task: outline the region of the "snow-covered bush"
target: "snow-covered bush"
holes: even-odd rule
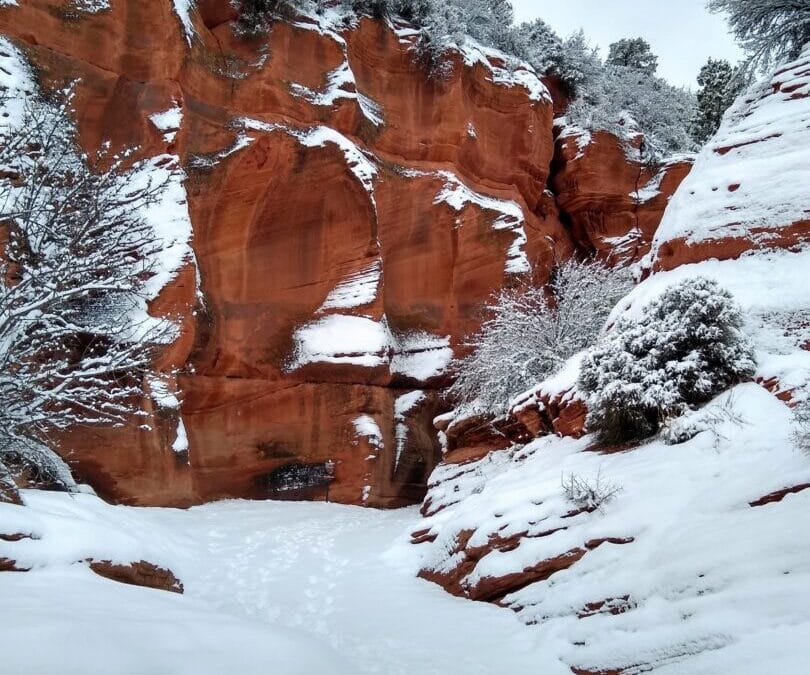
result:
[[[603,478],[601,468],[593,479],[587,479],[573,473],[561,476],[561,487],[566,499],[578,507],[589,511],[602,510],[604,506],[615,499],[618,494],[622,491],[621,487]]]
[[[583,88],[583,93],[570,106],[566,115],[569,122],[590,130],[606,130],[626,140],[633,140],[639,136],[641,141],[640,158],[645,161],[656,161],[670,154],[697,149],[695,143],[689,132],[695,113],[695,96],[687,90],[671,86],[665,81],[636,68],[612,65],[607,66]]]
[[[52,432],[79,425],[116,424],[127,418],[142,391],[140,374],[149,362],[155,342],[164,339],[168,326],[146,316],[144,287],[152,272],[150,261],[160,246],[152,227],[142,216],[144,208],[155,200],[162,186],[135,179],[136,170],[126,168],[127,157],[104,156],[91,160],[80,151],[68,109],[69,95],[48,101],[32,93],[17,92],[1,106],[6,114],[0,118],[0,221],[5,225],[6,241],[0,265],[0,473],[8,471],[7,463],[21,467],[35,478],[68,485],[72,482],[66,465],[48,448]]]
[[[239,34],[250,36],[256,36],[267,32],[272,21],[292,14],[299,7],[294,0],[235,0],[234,4],[238,12],[238,17],[236,27]]]
[[[489,317],[469,342],[473,352],[456,364],[456,380],[449,392],[459,402],[473,405],[487,411],[503,412],[512,398],[548,377],[571,356],[591,344],[600,332],[612,307],[629,289],[630,281],[627,271],[607,268],[600,262],[569,260],[558,265],[548,289],[531,285],[513,289],[503,289],[486,309]]]
[[[798,57],[804,45],[810,41],[810,3],[805,0],[708,0],[709,10],[726,14],[732,31],[748,54],[748,65],[751,70],[766,69],[776,64],[790,61]]]
[[[794,411],[794,422],[795,426],[794,435],[794,441],[797,447],[810,454],[810,399],[802,401],[798,404]]]
[[[704,403],[720,392],[753,374],[755,365],[752,345],[740,330],[743,323],[741,310],[730,294],[712,280],[697,276],[672,286],[645,307],[638,319],[620,319],[612,331],[582,360],[579,387],[588,394],[588,429],[597,433],[603,443],[615,443],[643,439],[656,433],[664,422],[687,411],[690,405]]]

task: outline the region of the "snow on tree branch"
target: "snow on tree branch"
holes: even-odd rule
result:
[[[39,94],[24,66],[0,92],[0,108],[8,113],[0,122],[0,222],[4,243],[0,253],[0,474],[8,473],[8,464],[21,464],[64,486],[72,484],[68,468],[48,447],[53,432],[81,425],[120,424],[137,411],[142,392],[143,372],[148,368],[155,348],[171,339],[176,327],[146,314],[147,283],[158,271],[154,264],[163,244],[144,213],[161,198],[165,185],[131,166],[131,153],[86,155],[79,148],[69,110],[71,95],[69,90],[45,97]]]
[[[598,262],[583,262],[568,260],[559,265],[548,289],[529,285],[501,291],[485,309],[489,317],[469,342],[472,352],[456,364],[456,380],[449,393],[461,403],[488,411],[501,412],[506,409],[511,399],[549,376],[562,366],[568,358],[590,345],[601,331],[609,313],[617,301],[629,290],[631,283],[627,270],[611,269]]]

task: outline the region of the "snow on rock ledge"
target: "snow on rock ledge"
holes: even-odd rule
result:
[[[734,258],[746,250],[773,247],[785,248],[810,240],[810,208],[807,196],[807,186],[810,182],[810,164],[807,160],[807,149],[810,141],[810,49],[809,44],[797,61],[777,69],[742,95],[727,112],[719,130],[697,157],[693,170],[674,197],[654,238],[651,264],[657,269],[671,269],[679,265],[712,257],[720,259]]]
[[[154,222],[164,227],[166,246],[160,277],[151,279],[149,313],[179,320],[179,336],[156,365],[164,373],[176,373],[176,409],[149,400],[155,418],[93,433],[77,430],[64,439],[74,471],[106,498],[140,504],[184,506],[225,497],[266,498],[268,482],[283,465],[337,463],[330,500],[390,507],[420,501],[441,447],[430,420],[444,410],[438,396],[454,349],[480,325],[479,307],[529,261],[542,282],[556,260],[569,256],[572,244],[546,186],[553,153],[551,102],[537,76],[521,66],[513,75],[499,56],[469,45],[469,58],[456,54],[452,77],[438,87],[427,81],[403,34],[386,23],[358,17],[346,23],[340,10],[274,23],[268,41],[242,39],[232,31],[235,13],[227,2],[115,0],[103,11],[85,15],[66,32],[57,14],[63,0],[43,0],[3,7],[0,28],[54,78],[77,79],[76,116],[88,151],[109,137],[114,147],[139,146],[164,169],[183,168],[188,175],[171,183],[171,199],[154,211]],[[395,400],[412,389],[426,391],[425,400],[407,413],[408,439],[397,462]],[[458,210],[434,198],[453,180],[476,197]],[[358,434],[353,422],[364,414],[380,429],[379,449]],[[195,264],[180,244],[190,225],[178,218],[186,208],[192,223]],[[318,340],[338,324],[347,328],[337,349]],[[295,344],[313,346],[299,367],[287,369]],[[479,204],[480,198],[496,200],[496,210]]]

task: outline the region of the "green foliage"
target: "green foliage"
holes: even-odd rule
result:
[[[696,142],[703,144],[717,132],[725,112],[731,105],[744,86],[745,80],[740,70],[733,67],[728,61],[709,58],[707,62],[701,69],[697,81],[700,88],[697,95],[697,110],[695,119],[692,126],[691,133]]]
[[[810,40],[810,2],[806,0],[708,0],[708,6],[711,11],[726,14],[732,31],[748,54],[746,65],[749,72],[766,69],[776,64],[790,61],[798,57],[804,47]]]
[[[609,52],[606,62],[609,65],[635,69],[652,76],[657,71],[658,59],[652,52],[649,43],[641,37],[622,39],[609,45]]]

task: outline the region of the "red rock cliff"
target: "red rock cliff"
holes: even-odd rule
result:
[[[121,429],[83,430],[59,440],[63,453],[78,474],[107,498],[137,504],[184,505],[225,497],[327,497],[341,502],[388,506],[418,501],[440,451],[431,420],[441,407],[439,394],[454,347],[478,325],[480,307],[492,292],[531,270],[542,283],[557,258],[570,255],[576,245],[601,251],[634,228],[653,230],[664,204],[657,204],[639,227],[627,184],[637,185],[636,167],[614,149],[610,167],[631,177],[619,181],[621,217],[595,227],[593,213],[612,200],[603,182],[599,198],[585,201],[577,190],[601,170],[599,151],[583,173],[576,158],[558,149],[559,174],[554,180],[573,227],[574,239],[561,221],[553,192],[547,189],[554,152],[553,102],[531,72],[508,73],[497,59],[481,54],[477,61],[456,56],[449,80],[430,83],[411,55],[409,33],[368,19],[337,28],[309,19],[274,24],[269,35],[258,40],[234,37],[233,11],[225,0],[201,1],[184,23],[170,0],[113,0],[109,9],[94,13],[67,11],[57,0],[35,0],[0,10],[0,27],[37,65],[45,84],[78,77],[76,112],[83,143],[90,149],[109,138],[115,146],[137,145],[144,156],[175,154],[184,168],[195,255],[155,300],[151,311],[177,320],[183,330],[158,363],[167,387],[180,398],[179,411],[145,398],[143,405],[152,417]],[[176,129],[157,128],[154,115],[175,108],[182,115]]]

